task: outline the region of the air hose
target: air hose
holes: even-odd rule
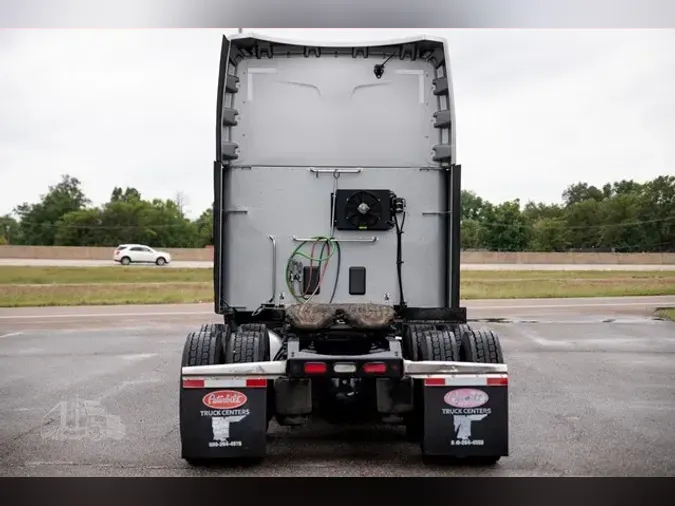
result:
[[[324,281],[329,262],[337,250],[338,256],[338,263],[336,277],[333,292],[330,299],[330,303],[334,299],[340,274],[341,254],[339,243],[332,238],[321,236],[312,237],[312,241],[303,241],[297,246],[288,259],[286,267],[286,282],[290,293],[297,302],[304,304],[310,302],[319,290]],[[313,267],[314,262],[318,262],[318,268],[321,269],[320,274],[319,281],[313,293],[309,294],[305,293],[299,294],[295,291],[291,274],[291,270],[294,259],[299,256],[310,261],[310,267]],[[310,255],[304,253],[300,250],[309,243],[313,244]],[[318,258],[314,258],[314,249],[319,243],[323,243]],[[328,255],[324,257],[326,249],[328,249]]]

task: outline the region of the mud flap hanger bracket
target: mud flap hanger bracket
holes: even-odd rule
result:
[[[508,374],[508,368],[506,364],[495,364],[456,362],[449,361],[443,362],[422,361],[418,362],[404,360],[404,377],[409,377],[420,379],[444,376],[461,376],[490,375],[495,374],[504,375]],[[287,362],[283,361],[272,361],[235,364],[226,364],[182,367],[182,376],[203,377],[259,378],[274,379],[287,376],[286,371]]]

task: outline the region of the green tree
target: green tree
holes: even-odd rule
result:
[[[460,230],[461,234],[461,249],[481,249],[485,247],[484,242],[484,230],[482,225],[478,220],[472,219],[467,219],[462,221]]]
[[[538,220],[543,219],[561,219],[564,215],[564,208],[557,204],[552,204],[538,203],[530,201],[524,206],[523,213],[526,219],[527,219],[533,223]]]
[[[67,213],[57,223],[55,239],[55,245],[68,246],[102,246],[111,245],[106,243],[102,227],[102,211],[98,208],[89,208]]]
[[[675,251],[675,176],[659,176],[643,185],[642,202],[637,216],[642,222],[641,227],[644,233],[644,251]]]
[[[195,222],[197,237],[197,243],[198,247],[203,247],[213,244],[213,206],[208,208],[199,216]]]
[[[576,202],[568,207],[565,214],[565,221],[569,231],[570,247],[578,249],[591,249],[600,247],[601,242],[600,237],[601,232],[600,211],[601,206],[599,201],[594,199],[588,199],[582,201]]]
[[[532,226],[532,231],[530,249],[534,251],[545,252],[552,251],[559,252],[567,250],[570,246],[569,235],[569,231],[564,220],[560,218],[552,217],[544,217],[536,220]]]
[[[21,234],[23,242],[30,245],[54,245],[57,230],[56,225],[65,214],[82,209],[90,203],[82,190],[80,181],[76,178],[64,174],[59,183],[49,187],[48,193],[42,196],[39,202],[31,204],[26,202],[18,206],[15,210],[20,219]]]
[[[530,241],[531,233],[529,223],[521,211],[519,199],[510,201],[504,202],[497,206],[487,206],[485,210],[484,221],[485,230],[484,233],[486,247],[493,251],[525,251]]]
[[[571,185],[566,188],[563,193],[563,199],[566,206],[569,207],[575,204],[589,200],[593,200],[599,202],[608,196],[601,190],[594,186],[584,183],[579,182]]]
[[[598,245],[603,248],[610,248],[616,251],[634,251],[643,249],[647,241],[644,227],[640,220],[640,208],[644,198],[640,193],[619,193],[601,202],[598,212],[598,223],[602,226],[598,226]]]
[[[472,191],[462,190],[460,199],[461,215],[462,220],[481,220],[486,206],[488,203]]]
[[[138,212],[139,222],[141,229],[141,243],[152,246],[165,247],[169,246],[179,248],[186,248],[195,247],[197,242],[197,226],[185,217],[175,201],[155,199],[151,202],[143,202]]]
[[[8,214],[0,217],[0,244],[21,244],[20,229],[19,224],[15,218]]]

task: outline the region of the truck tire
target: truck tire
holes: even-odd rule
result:
[[[428,330],[432,330],[436,327],[430,324],[409,324],[404,326],[402,340],[402,351],[405,359],[416,361],[420,361],[420,344],[423,340],[424,332]]]
[[[269,333],[265,324],[244,324],[239,327],[234,335],[230,337],[226,352],[226,363],[241,363],[265,361],[270,361]]]
[[[460,337],[460,360],[464,362],[489,363],[498,364],[504,363],[503,354],[498,335],[491,330],[475,329],[467,325]]]
[[[461,323],[454,326],[454,331],[457,337],[461,344],[461,342],[462,338],[465,333],[469,332],[473,329],[472,328],[469,324],[465,323]]]
[[[206,325],[201,328],[199,332],[193,332],[188,335],[185,342],[182,357],[181,366],[189,367],[192,366],[215,365],[224,363],[225,356],[223,348],[223,336],[228,330],[228,326],[219,327]],[[187,458],[185,459],[190,465],[197,466],[207,465],[209,462],[205,460]],[[181,433],[183,429],[181,426]]]
[[[223,353],[226,348],[228,340],[230,336],[230,329],[229,325],[221,323],[211,323],[207,324],[203,324],[198,332],[203,332],[215,334],[218,334],[222,343],[223,349]]]
[[[411,345],[416,344],[416,357],[411,360],[434,361],[460,361],[460,344],[454,332],[448,327],[437,328],[433,325],[409,325],[411,330],[409,334]],[[416,401],[414,410],[407,418],[405,423],[406,429],[406,436],[409,441],[416,442],[421,441],[423,430],[423,407]],[[421,399],[423,395],[423,385],[414,385],[414,395],[416,399]]]
[[[188,334],[183,350],[182,361],[182,366],[190,366],[215,365],[224,363],[223,336],[227,329],[206,328],[202,327],[201,331]]]
[[[460,361],[460,344],[454,332],[448,329],[425,329],[419,343],[421,360],[428,361]]]
[[[225,358],[227,364],[269,361],[270,355],[269,336],[267,326],[263,324],[245,324],[240,326],[234,334],[230,338],[225,350]],[[273,395],[269,394],[273,382],[268,381],[267,424],[267,429],[269,429],[269,423],[274,415]]]
[[[473,328],[466,324],[461,335],[460,356],[460,361],[467,362],[486,363],[499,364],[504,363],[503,353],[498,335],[494,332],[490,330],[478,329]],[[485,457],[476,457],[468,459],[468,463],[473,463],[479,465],[493,465],[502,458],[498,456],[487,456]]]

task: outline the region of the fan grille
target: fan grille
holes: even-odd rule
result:
[[[345,207],[346,215],[346,219],[353,225],[359,228],[366,228],[374,226],[382,219],[382,205],[379,199],[373,193],[366,191],[357,191],[347,199]]]

